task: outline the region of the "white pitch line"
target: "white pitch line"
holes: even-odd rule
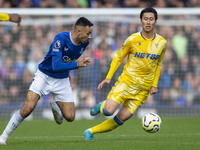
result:
[[[85,136],[22,136],[24,137],[18,136],[14,136],[16,137],[12,137],[10,138],[17,139],[40,139],[44,138],[48,139],[53,138],[62,138],[60,139],[65,138],[81,138]],[[111,137],[142,137],[147,135],[104,135],[106,134],[102,135],[98,134],[98,136]],[[195,133],[197,134],[159,134],[155,136],[195,136],[193,135],[199,136],[200,134],[200,133]],[[154,135],[155,134],[147,133],[148,134]]]

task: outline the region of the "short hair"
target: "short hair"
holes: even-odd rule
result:
[[[150,7],[146,7],[148,8],[144,8],[141,12],[140,15],[140,19],[142,19],[144,13],[153,13],[156,21],[158,19],[157,12],[154,8]]]
[[[83,27],[89,26],[90,27],[94,25],[88,20],[88,19],[84,17],[81,17],[76,21],[75,26],[85,26]]]

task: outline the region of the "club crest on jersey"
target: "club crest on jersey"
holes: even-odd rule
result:
[[[55,44],[55,48],[60,48],[61,45],[59,40],[57,40]]]
[[[141,42],[139,42],[138,44],[140,47],[141,43]]]
[[[123,44],[120,49],[122,52],[124,45],[124,44]]]

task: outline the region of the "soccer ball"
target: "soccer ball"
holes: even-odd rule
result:
[[[160,128],[162,124],[161,118],[156,114],[154,113],[149,113],[145,115],[142,119],[142,126],[144,130],[150,133],[154,133],[158,131]]]

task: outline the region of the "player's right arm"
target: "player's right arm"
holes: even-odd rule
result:
[[[115,72],[120,65],[123,61],[124,59],[130,52],[131,41],[128,39],[127,39],[124,44],[118,51],[114,57],[111,63],[109,71],[106,77],[106,79],[105,79],[98,85],[97,89],[100,90],[103,86],[104,84],[108,84],[110,83],[113,76]]]
[[[122,46],[118,51],[114,57],[111,63],[109,71],[106,77],[106,79],[110,79],[111,80],[115,72],[120,65],[128,54],[130,53],[131,46],[131,42],[129,38],[128,38]]]
[[[62,58],[63,56],[62,51],[64,48],[65,43],[64,39],[63,39],[59,36],[57,35],[54,39],[53,43],[52,44],[52,70],[55,72],[65,72],[67,70],[71,70],[76,69],[80,67],[84,67],[88,64],[86,63],[90,63],[90,58],[88,57],[79,59],[78,61],[72,62],[62,62]]]
[[[105,84],[110,84],[111,80],[112,79],[105,79],[98,85],[97,89],[100,90],[103,86]]]
[[[77,66],[80,67],[86,67],[87,63],[90,63],[91,61],[90,57],[86,57],[84,58],[80,58],[77,62]]]

